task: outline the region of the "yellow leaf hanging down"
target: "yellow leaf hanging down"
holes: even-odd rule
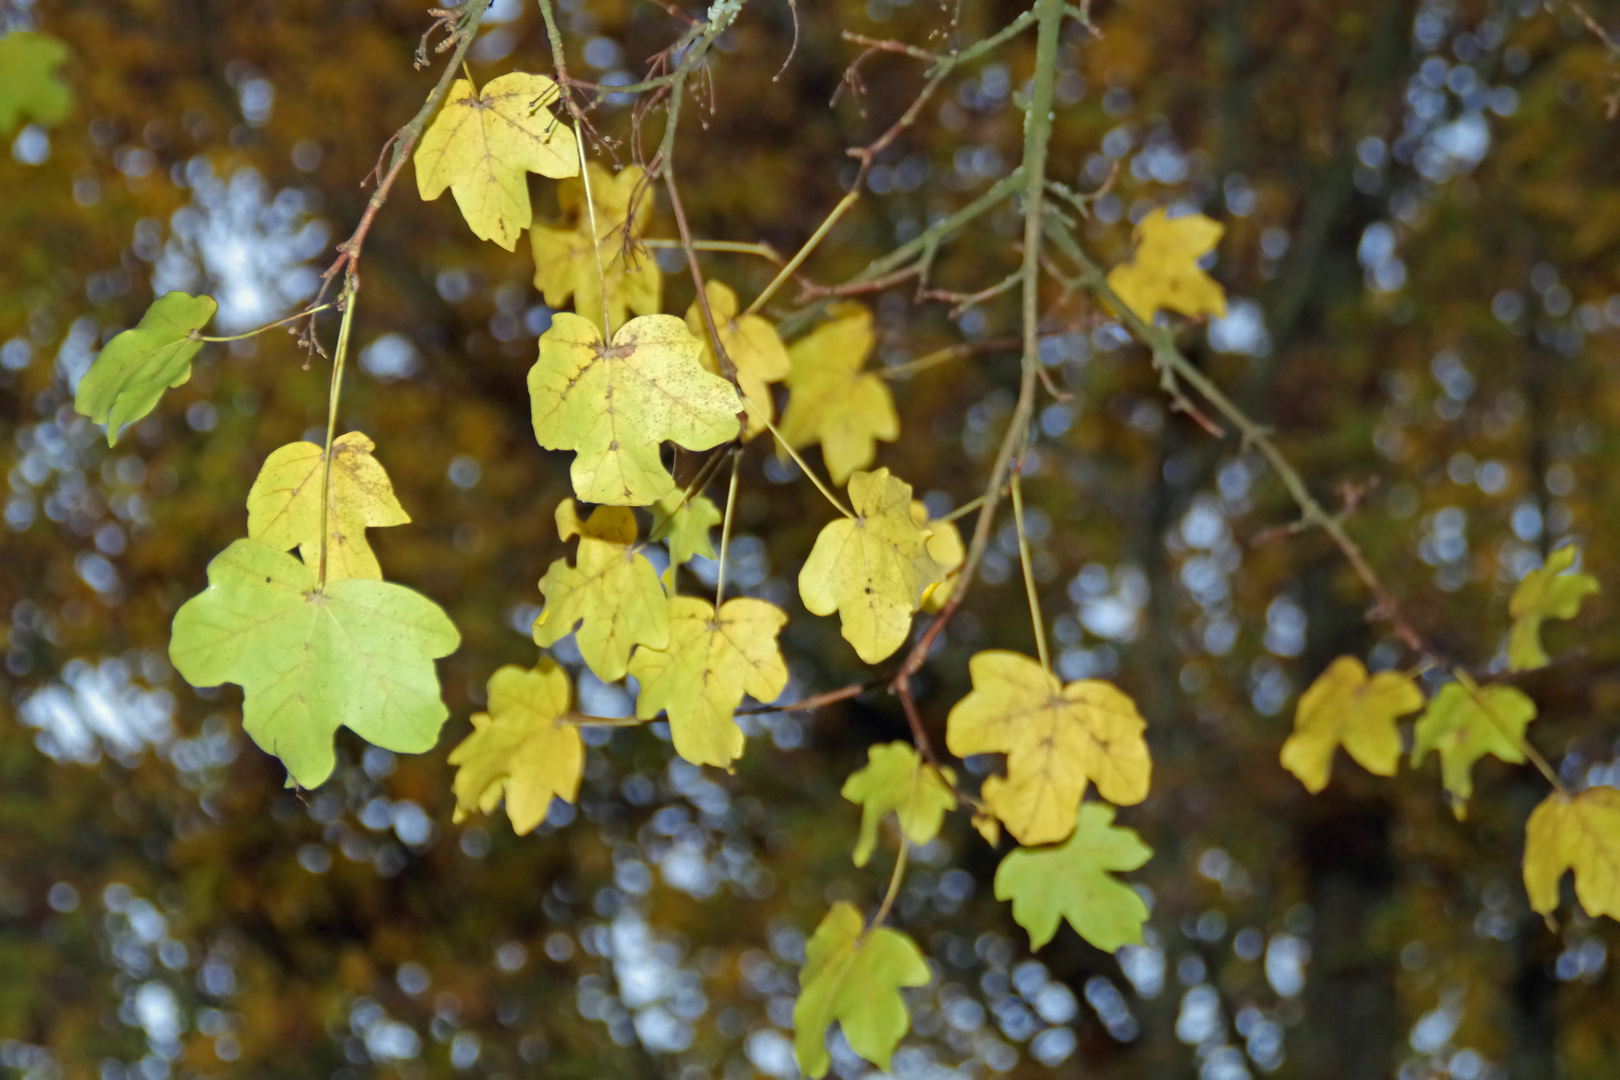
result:
[[[899,988],[928,985],[932,976],[926,961],[910,937],[884,926],[863,933],[863,920],[855,907],[841,900],[833,905],[806,945],[806,962],[800,973],[800,993],[794,1008],[795,1052],[801,1071],[812,1079],[825,1076],[831,1061],[825,1045],[826,1030],[837,1021],[851,1050],[886,1071],[894,1051],[909,1026],[909,1016]]]
[[[1620,919],[1620,790],[1609,787],[1592,787],[1572,797],[1555,792],[1533,811],[1528,822],[1523,871],[1532,909],[1547,916],[1558,907],[1560,879],[1566,870],[1574,869],[1576,897],[1589,916]]]
[[[788,617],[779,609],[761,599],[737,598],[724,602],[717,616],[712,605],[700,599],[676,595],[669,600],[669,636],[667,646],[638,649],[628,669],[640,684],[636,715],[645,720],[667,711],[675,751],[692,764],[726,767],[743,752],[745,736],[733,717],[745,693],[762,702],[772,702],[783,690],[789,677],[776,640]]]
[[[668,439],[689,450],[706,450],[738,436],[741,404],[732,384],[702,369],[697,357],[701,347],[681,319],[666,315],[641,316],[623,325],[606,345],[596,324],[576,314],[558,313],[540,340],[539,358],[527,376],[537,443],[547,449],[577,451],[570,475],[578,498],[595,504],[640,506],[655,503],[675,488],[673,478],[660,460],[659,442]]]
[[[598,507],[587,520],[580,520],[575,502],[566,499],[555,512],[559,533],[564,541],[578,535],[579,545],[574,567],[561,558],[552,563],[538,585],[547,602],[532,628],[535,642],[546,648],[578,628],[577,643],[585,662],[603,682],[614,682],[626,674],[631,651],[638,644],[662,649],[669,641],[668,603],[655,569],[647,558],[634,550],[637,530],[633,512],[627,508]]]
[[[328,516],[327,580],[354,578],[381,579],[383,574],[363,532],[366,528],[407,524],[411,519],[397,501],[385,470],[373,456],[374,443],[362,432],[349,432],[334,439]],[[307,566],[318,569],[321,519],[320,489],[324,473],[324,448],[308,441],[283,445],[268,456],[247,497],[249,537],[283,550],[296,547]]]
[[[747,437],[751,437],[766,429],[766,422],[775,418],[769,385],[787,378],[791,368],[788,354],[772,323],[760,315],[738,315],[738,303],[734,290],[722,283],[712,279],[706,282],[705,291],[720,340],[736,370],[738,384],[749,400]],[[700,360],[707,370],[720,375],[719,361],[709,339],[708,328],[700,303],[695,300],[686,313],[687,326],[704,345]]]
[[[1060,842],[1073,832],[1088,779],[1105,799],[1117,805],[1138,804],[1148,793],[1151,765],[1143,733],[1145,723],[1131,699],[1106,681],[1087,679],[1063,684],[1031,658],[1008,651],[993,650],[977,653],[969,663],[973,690],[951,710],[947,722],[947,746],[959,757],[983,753],[1007,753],[1007,778],[989,778],[982,791],[987,805],[1022,845]]]
[[[1544,567],[1531,571],[1518,585],[1510,599],[1510,614],[1513,620],[1508,651],[1510,670],[1522,670],[1546,665],[1550,659],[1541,643],[1539,635],[1542,622],[1547,618],[1570,619],[1576,616],[1585,597],[1600,591],[1600,584],[1594,576],[1583,573],[1565,574],[1573,565],[1578,553],[1577,545],[1569,544],[1552,553]]]
[[[874,461],[876,440],[893,441],[899,437],[899,422],[890,390],[882,379],[861,370],[875,343],[871,314],[863,305],[839,302],[829,309],[834,317],[788,348],[791,368],[786,381],[789,391],[788,403],[779,428],[783,440],[796,449],[819,440],[832,482],[842,484],[855,470],[864,469]]]
[[[1143,320],[1151,322],[1162,307],[1190,317],[1225,315],[1225,296],[1221,286],[1196,265],[1199,258],[1213,250],[1225,228],[1200,213],[1169,219],[1163,208],[1150,213],[1135,229],[1135,250],[1131,262],[1114,267],[1107,276],[1109,287]]]
[[[459,768],[452,785],[457,804],[453,819],[458,822],[476,810],[488,815],[505,798],[507,811],[517,835],[527,834],[544,821],[554,796],[570,803],[576,801],[584,762],[584,746],[577,727],[565,721],[571,704],[571,689],[566,671],[544,657],[533,670],[510,665],[500,668],[488,682],[488,711],[470,717],[475,730],[452,751],[447,762]]]
[[[1314,794],[1327,786],[1334,750],[1340,745],[1368,771],[1381,776],[1394,776],[1401,750],[1396,718],[1424,707],[1424,695],[1411,678],[1396,672],[1383,672],[1370,677],[1363,663],[1353,656],[1337,657],[1300,698],[1295,719],[1295,730],[1283,745],[1280,762]]]
[[[816,615],[840,614],[842,634],[865,663],[877,663],[892,654],[907,639],[913,615],[928,587],[944,575],[927,550],[928,534],[917,527],[910,514],[911,488],[882,468],[873,473],[856,472],[850,480],[848,492],[856,519],[840,518],[823,528],[799,574],[800,595],[807,609]]]
[[[599,324],[603,316],[602,286],[606,283],[607,307],[612,327],[621,326],[630,311],[643,316],[660,312],[663,278],[655,260],[635,249],[653,207],[650,195],[639,200],[634,219],[630,222],[630,203],[644,172],[639,166],[627,167],[615,175],[593,160],[586,166],[597,223],[594,238],[582,179],[564,180],[557,189],[563,217],[555,226],[535,221],[529,233],[536,266],[534,284],[550,307],[559,308],[572,296],[575,312]],[[629,251],[627,255],[625,225],[630,223]]]
[[[466,79],[455,81],[439,114],[423,135],[414,155],[419,193],[424,200],[437,199],[448,186],[473,233],[511,251],[532,217],[526,173],[533,172],[556,179],[578,175],[578,148],[572,131],[557,120],[547,107],[560,96],[553,80],[541,75],[515,72],[493,79],[478,95]]]
[[[1473,688],[1473,692],[1460,681],[1443,686],[1416,723],[1412,765],[1419,765],[1432,749],[1440,752],[1444,786],[1453,798],[1453,810],[1460,821],[1466,814],[1466,801],[1472,794],[1471,768],[1480,758],[1489,753],[1509,763],[1524,763],[1522,744],[1527,724],[1537,716],[1535,702],[1514,687],[1497,685]]]
[[[939,566],[942,574],[941,580],[927,590],[920,608],[923,612],[935,613],[941,610],[950,597],[955,582],[950,576],[965,561],[966,549],[959,530],[954,522],[929,518],[925,504],[919,500],[912,500],[911,517],[916,524],[930,534],[926,546],[927,552]]]
[[[879,824],[891,811],[896,815],[902,836],[915,845],[929,844],[939,833],[945,814],[956,807],[957,801],[952,785],[956,778],[951,770],[938,771],[921,761],[915,749],[903,742],[870,747],[868,765],[850,776],[841,789],[843,798],[863,806],[859,837],[852,859],[856,866],[865,866],[875,845]]]

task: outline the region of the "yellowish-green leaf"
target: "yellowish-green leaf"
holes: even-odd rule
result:
[[[335,438],[328,517],[327,581],[349,578],[381,579],[383,575],[364,534],[365,528],[405,524],[411,520],[397,500],[386,472],[373,456],[374,444],[364,433],[350,432]],[[249,537],[283,550],[297,548],[306,565],[319,570],[321,514],[320,495],[324,458],[323,447],[308,441],[278,447],[266,460],[247,497]]]
[[[1225,315],[1225,296],[1221,286],[1196,265],[1199,259],[1214,249],[1225,228],[1201,214],[1190,214],[1171,220],[1163,208],[1150,213],[1135,229],[1135,250],[1131,262],[1114,267],[1106,278],[1111,289],[1140,317],[1150,323],[1161,309],[1169,309],[1190,317]]]
[[[1592,787],[1572,797],[1555,792],[1533,811],[1528,822],[1523,871],[1532,909],[1549,916],[1559,905],[1559,882],[1566,870],[1574,870],[1576,897],[1589,916],[1620,920],[1620,790],[1610,787]]]
[[[1320,792],[1328,783],[1334,751],[1340,745],[1368,771],[1381,776],[1394,776],[1401,750],[1396,718],[1423,708],[1425,697],[1412,679],[1398,672],[1382,672],[1370,677],[1361,660],[1347,655],[1335,659],[1300,698],[1295,718],[1295,729],[1283,745],[1280,762],[1313,793]]]
[[[184,384],[191,375],[191,361],[203,344],[197,332],[210,321],[218,305],[208,296],[193,297],[182,292],[169,292],[150,306],[137,326],[118,334],[103,348],[77,386],[74,409],[98,423],[106,423],[109,445],[115,444],[122,427],[149,414],[166,389]]]
[[[1460,681],[1447,684],[1437,693],[1416,723],[1412,762],[1415,767],[1433,750],[1441,756],[1443,784],[1453,798],[1453,809],[1459,820],[1466,815],[1466,801],[1472,794],[1472,766],[1487,753],[1512,764],[1525,762],[1522,745],[1527,725],[1536,715],[1535,703],[1515,687],[1496,685],[1470,688]]]
[[[56,71],[70,55],[68,47],[61,41],[46,34],[18,30],[0,37],[0,135],[9,135],[22,120],[27,119],[46,126],[58,125],[72,110],[72,93]]]
[[[578,728],[566,720],[571,705],[571,688],[566,671],[544,657],[533,670],[510,665],[500,668],[488,682],[488,711],[471,716],[474,731],[451,752],[447,763],[459,767],[452,786],[456,800],[455,821],[460,821],[475,810],[488,815],[504,800],[516,834],[525,835],[544,821],[554,796],[570,803],[576,800],[584,763],[584,747]]]
[[[675,751],[691,763],[727,768],[743,752],[745,737],[733,716],[745,693],[762,702],[774,701],[786,685],[788,675],[776,638],[787,619],[783,611],[762,600],[738,597],[725,602],[717,615],[708,601],[678,595],[669,599],[668,646],[640,648],[630,662],[629,669],[640,685],[636,715],[645,720],[667,711]]]
[[[642,316],[627,323],[605,345],[598,326],[578,315],[558,312],[540,341],[539,358],[528,374],[534,428],[538,444],[547,449],[577,451],[570,475],[578,498],[595,504],[641,506],[655,503],[674,489],[674,480],[660,459],[659,443],[666,438],[689,450],[705,450],[737,437],[741,404],[732,384],[704,370],[696,358],[701,347],[681,319],[665,315]]]
[[[1133,830],[1112,826],[1115,808],[1095,802],[1082,804],[1074,831],[1061,845],[1017,849],[1005,856],[996,873],[994,887],[997,899],[1011,900],[1013,917],[1030,935],[1032,950],[1038,950],[1051,940],[1062,917],[1094,947],[1109,952],[1143,941],[1142,927],[1150,913],[1140,895],[1109,873],[1139,869],[1153,854]]]
[[[929,535],[926,545],[927,552],[939,567],[942,575],[941,580],[928,588],[919,609],[930,613],[939,612],[948,600],[954,587],[953,575],[965,560],[966,549],[959,530],[953,521],[930,519],[925,504],[919,500],[912,500],[911,515],[914,522]]]
[[[713,560],[716,556],[709,534],[711,528],[722,523],[722,513],[707,496],[694,495],[689,499],[683,499],[684,491],[675,489],[655,503],[653,529],[649,536],[650,541],[666,540],[672,566],[683,565],[697,555]]]
[[[608,683],[624,677],[632,649],[639,644],[662,649],[669,641],[668,602],[655,569],[645,556],[634,550],[637,532],[633,511],[619,507],[597,507],[587,520],[580,520],[574,500],[564,500],[555,513],[561,539],[580,538],[574,567],[561,558],[552,563],[538,585],[547,602],[533,627],[534,641],[546,648],[578,628],[576,640],[582,656],[597,677]]]
[[[982,789],[986,804],[1022,845],[1060,842],[1073,831],[1087,782],[1095,784],[1102,797],[1117,805],[1136,804],[1146,797],[1152,768],[1143,732],[1145,724],[1131,699],[1106,681],[1087,679],[1063,684],[1032,659],[1014,652],[991,650],[978,653],[970,660],[971,692],[951,710],[947,722],[947,747],[959,757],[983,753],[1007,753],[1007,779],[992,777]]]
[[[421,753],[433,747],[446,714],[433,661],[456,650],[460,636],[440,607],[404,586],[369,579],[344,579],[317,590],[315,571],[291,555],[255,540],[236,540],[208,565],[208,588],[182,605],[174,620],[169,656],[177,671],[194,686],[208,687],[231,681],[244,687],[243,726],[258,746],[281,759],[294,782],[305,788],[319,786],[334,769],[333,734],[345,725],[371,743],[396,752]]]
[[[1577,545],[1569,544],[1552,553],[1545,566],[1532,571],[1519,583],[1510,600],[1510,614],[1513,619],[1508,650],[1509,666],[1514,671],[1544,666],[1550,659],[1540,640],[1541,625],[1546,618],[1571,619],[1577,615],[1585,597],[1600,591],[1600,584],[1594,576],[1584,573],[1566,573],[1573,565],[1578,554]]]
[[[800,994],[794,1008],[795,1050],[801,1072],[814,1079],[824,1076],[831,1064],[824,1037],[832,1023],[839,1022],[845,1039],[855,1053],[887,1071],[895,1048],[909,1027],[909,1016],[899,989],[927,985],[932,977],[922,953],[907,935],[882,926],[863,933],[863,920],[852,904],[836,902],[806,944],[806,962],[800,973]]]
[[[734,291],[722,282],[712,279],[706,282],[705,291],[720,340],[736,371],[737,382],[747,399],[748,424],[746,437],[751,438],[766,429],[766,422],[775,418],[770,385],[786,378],[791,370],[791,362],[773,324],[760,315],[738,315],[738,302]],[[704,346],[700,359],[706,370],[721,375],[718,358],[709,339],[708,328],[700,303],[695,300],[686,313],[688,327]]]
[[[662,275],[655,260],[635,247],[651,213],[652,199],[648,196],[638,200],[633,223],[630,219],[630,203],[643,176],[643,169],[634,165],[614,174],[593,160],[586,167],[598,224],[593,237],[582,179],[563,180],[558,189],[563,218],[554,225],[535,221],[530,234],[536,268],[534,284],[550,307],[559,308],[572,296],[576,313],[599,324],[603,316],[603,286],[605,282],[609,317],[614,328],[623,324],[629,312],[644,315],[659,313],[662,299]]]
[[[800,595],[807,609],[817,615],[841,614],[841,633],[865,663],[877,663],[892,654],[906,639],[913,615],[928,587],[944,577],[927,550],[928,534],[917,527],[910,514],[912,488],[883,469],[871,473],[857,472],[851,477],[848,489],[855,519],[839,518],[823,528],[799,574]]]
[[[473,233],[511,251],[533,218],[526,174],[532,172],[556,179],[578,175],[578,151],[573,132],[552,114],[548,107],[559,95],[555,82],[542,75],[513,72],[490,81],[477,95],[467,79],[455,81],[440,112],[423,135],[414,156],[419,192],[424,201],[438,198],[448,186]]]
[[[834,483],[841,484],[856,470],[864,469],[875,460],[876,440],[893,441],[899,437],[899,422],[890,390],[883,380],[862,370],[875,342],[870,311],[860,304],[840,303],[829,309],[834,317],[788,348],[791,368],[786,381],[789,391],[788,403],[779,428],[783,440],[796,449],[819,440],[825,462]]]
[[[929,844],[938,834],[945,814],[956,807],[957,801],[952,786],[956,778],[951,770],[945,769],[944,774],[923,762],[911,745],[897,742],[870,747],[868,765],[847,778],[841,792],[843,798],[863,806],[858,842],[852,857],[856,866],[866,866],[874,847],[881,820],[892,811],[896,816],[902,836],[915,845]]]

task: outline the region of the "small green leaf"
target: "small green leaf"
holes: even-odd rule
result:
[[[945,770],[943,779],[938,771],[922,762],[914,749],[904,742],[870,747],[868,765],[849,777],[841,791],[843,798],[863,806],[859,837],[853,858],[856,866],[865,866],[873,849],[881,820],[890,812],[896,813],[901,833],[907,841],[920,845],[930,843],[938,834],[945,814],[956,807],[957,801],[951,786],[956,778],[950,770]]]
[[[1013,918],[1029,932],[1032,950],[1041,948],[1054,937],[1060,918],[1065,918],[1083,938],[1098,948],[1112,953],[1123,945],[1142,943],[1142,926],[1149,914],[1146,904],[1136,892],[1110,875],[1108,871],[1129,871],[1143,866],[1153,853],[1132,830],[1112,826],[1114,807],[1092,801],[1081,806],[1076,830],[1060,845],[1014,850],[1004,859],[997,871],[994,884],[996,898],[1012,901]]]
[[[204,344],[195,334],[209,322],[218,305],[208,296],[193,297],[182,292],[170,292],[152,304],[136,327],[118,334],[99,354],[77,387],[74,409],[96,422],[107,424],[109,446],[115,444],[122,427],[149,414],[166,389],[184,384],[191,375],[191,360]]]
[[[1550,659],[1539,638],[1541,623],[1547,618],[1570,619],[1576,616],[1585,597],[1600,591],[1600,584],[1593,575],[1582,573],[1564,573],[1573,566],[1578,553],[1577,545],[1569,544],[1552,553],[1545,566],[1532,571],[1519,583],[1510,600],[1510,614],[1513,618],[1508,653],[1510,669],[1515,671],[1544,666]]]
[[[683,502],[683,491],[677,489],[660,499],[654,506],[654,528],[648,537],[649,541],[667,540],[672,566],[682,565],[699,555],[712,560],[717,557],[708,534],[711,528],[722,523],[722,513],[707,496],[697,495]]]
[[[887,1071],[894,1049],[909,1027],[909,1016],[899,988],[928,985],[932,975],[922,954],[908,935],[881,926],[863,934],[863,919],[850,903],[836,902],[808,941],[806,963],[799,974],[801,991],[794,1010],[795,1050],[801,1071],[813,1078],[823,1077],[830,1066],[830,1056],[825,1046],[825,1032],[834,1021],[840,1022],[845,1039],[857,1054]]]
[[[1468,687],[1459,681],[1447,684],[1437,693],[1416,723],[1412,763],[1418,766],[1430,751],[1438,751],[1442,761],[1442,775],[1445,788],[1453,797],[1453,810],[1460,820],[1466,815],[1466,801],[1472,794],[1471,767],[1487,753],[1509,763],[1524,763],[1522,744],[1526,726],[1537,714],[1535,702],[1512,686]]]
[[[72,93],[55,70],[71,55],[68,46],[50,35],[27,31],[15,31],[0,38],[0,135],[9,135],[21,119],[27,118],[47,126],[60,123],[72,110]]]
[[[182,605],[174,621],[169,657],[180,674],[194,686],[208,687],[231,681],[244,687],[243,726],[258,746],[281,759],[296,784],[311,789],[326,780],[334,766],[333,736],[344,725],[377,746],[414,754],[432,749],[446,715],[433,660],[456,650],[460,635],[440,607],[422,595],[397,584],[358,578],[329,582],[324,590],[316,590],[316,572],[291,555],[254,540],[236,540],[208,565],[208,588]]]

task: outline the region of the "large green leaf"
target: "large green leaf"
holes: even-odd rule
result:
[[[107,424],[109,446],[116,443],[121,427],[147,415],[155,406],[165,390],[185,383],[191,375],[191,360],[204,344],[196,334],[212,317],[218,305],[208,296],[193,297],[181,292],[170,292],[152,304],[136,327],[116,335],[99,354],[77,387],[74,409],[96,422]]]
[[[392,751],[420,753],[433,747],[446,714],[433,661],[456,650],[460,636],[440,607],[411,589],[382,581],[355,578],[332,582],[317,590],[316,572],[291,555],[254,540],[235,541],[208,565],[208,588],[182,606],[175,618],[169,656],[185,680],[200,688],[232,681],[244,687],[243,726],[260,747],[281,759],[294,781],[305,788],[320,785],[334,769],[333,735],[344,725],[371,742]]]
[[[35,32],[17,31],[0,38],[0,135],[8,135],[24,117],[45,125],[54,125],[65,119],[72,109],[72,93],[55,71],[70,55],[68,47],[56,38]]]
[[[863,934],[863,921],[856,908],[844,901],[835,903],[807,943],[807,960],[800,974],[801,991],[794,1010],[795,1051],[802,1072],[817,1079],[825,1074],[831,1062],[825,1046],[825,1031],[835,1021],[840,1023],[845,1039],[856,1053],[887,1071],[895,1047],[910,1025],[900,987],[927,985],[932,975],[922,954],[909,936],[881,926]]]
[[[1139,895],[1108,872],[1138,869],[1153,853],[1132,830],[1112,826],[1114,807],[1093,802],[1082,804],[1075,830],[1064,843],[1040,848],[1022,848],[1009,853],[998,869],[994,883],[996,898],[1012,901],[1013,918],[1029,932],[1032,949],[1039,949],[1054,936],[1060,919],[1065,917],[1081,936],[1098,948],[1110,952],[1143,941],[1141,928],[1150,913]]]

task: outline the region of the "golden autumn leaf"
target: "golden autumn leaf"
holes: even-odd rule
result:
[[[1546,916],[1558,907],[1560,880],[1566,870],[1574,870],[1576,897],[1589,916],[1620,919],[1620,789],[1599,786],[1571,796],[1555,791],[1532,812],[1527,827],[1523,874],[1532,909]]]
[[[782,439],[795,449],[819,441],[829,473],[836,484],[842,484],[854,471],[865,468],[874,461],[876,440],[893,441],[899,437],[899,421],[889,387],[883,380],[862,370],[875,344],[870,310],[856,303],[838,303],[829,308],[832,318],[789,347],[788,401],[779,429]]]
[[[524,836],[544,820],[554,797],[575,802],[584,766],[584,747],[578,728],[566,720],[571,704],[571,686],[566,672],[551,660],[542,658],[533,670],[510,665],[500,668],[488,682],[488,711],[471,716],[474,731],[451,752],[447,763],[458,768],[452,787],[456,799],[455,820],[459,822],[475,810],[489,814],[504,800],[515,832]]]
[[[704,286],[721,343],[736,370],[737,382],[748,401],[745,407],[748,414],[746,437],[750,438],[766,429],[766,421],[775,419],[770,384],[786,379],[792,367],[789,356],[773,324],[760,315],[739,315],[736,293],[722,282],[710,278]],[[699,302],[695,300],[686,313],[686,321],[692,333],[704,344],[700,359],[706,370],[720,375],[719,360],[709,339],[708,326]]]
[[[616,330],[630,314],[649,315],[660,312],[662,297],[662,275],[655,260],[637,251],[636,244],[653,208],[650,196],[640,199],[632,221],[630,204],[644,173],[640,166],[630,166],[614,174],[593,160],[586,166],[597,223],[593,234],[583,179],[568,179],[559,184],[558,192],[563,218],[555,224],[535,221],[530,230],[531,246],[536,267],[533,283],[549,306],[560,309],[572,296],[575,312],[600,326],[603,315],[603,287],[605,283],[609,321]]]
[[[1541,625],[1547,618],[1570,619],[1576,616],[1585,597],[1600,591],[1600,584],[1594,576],[1584,573],[1567,573],[1580,553],[1577,545],[1569,544],[1551,553],[1545,566],[1531,571],[1517,586],[1510,600],[1511,629],[1508,651],[1509,664],[1512,671],[1544,666],[1550,659],[1540,640]]]
[[[982,791],[986,804],[1022,845],[1060,842],[1072,832],[1087,783],[1094,783],[1102,797],[1117,805],[1138,804],[1147,794],[1152,767],[1143,735],[1145,723],[1129,697],[1106,681],[1087,679],[1064,684],[1031,659],[1015,652],[991,650],[975,654],[969,663],[973,690],[948,713],[947,746],[957,757],[986,753],[1007,753],[1007,776],[989,778]]]
[[[1402,748],[1396,718],[1424,707],[1424,695],[1413,680],[1399,672],[1382,672],[1370,677],[1361,660],[1347,655],[1335,659],[1300,698],[1295,718],[1295,730],[1282,746],[1281,763],[1313,793],[1321,792],[1328,782],[1333,754],[1341,744],[1353,759],[1375,775],[1394,776]]]
[[[1145,321],[1152,322],[1159,309],[1169,309],[1190,317],[1225,315],[1225,295],[1220,285],[1196,265],[1200,258],[1214,249],[1225,228],[1199,213],[1170,219],[1163,208],[1151,212],[1135,229],[1135,250],[1131,261],[1112,268],[1106,280],[1117,296]]]

